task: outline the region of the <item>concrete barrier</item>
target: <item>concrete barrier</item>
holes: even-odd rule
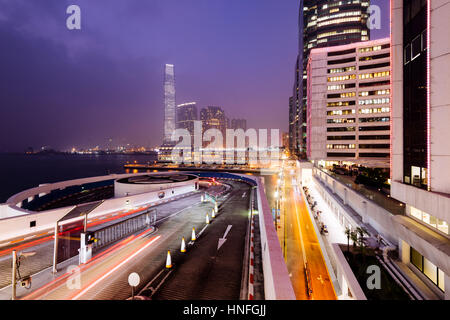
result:
[[[257,185],[257,197],[260,231],[262,257],[262,261],[264,276],[264,280],[265,300],[296,300],[296,298],[289,275],[284,259],[278,237],[274,225],[271,211],[261,180],[263,178],[255,178]]]
[[[338,244],[332,244],[333,252],[337,261],[337,271],[338,269],[337,275],[338,281],[342,289],[343,296],[349,296],[348,293],[349,290],[352,298],[358,300],[367,300],[365,295],[347,261]]]

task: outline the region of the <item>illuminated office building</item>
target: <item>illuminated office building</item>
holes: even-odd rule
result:
[[[290,145],[292,146],[294,153],[303,158],[306,158],[306,105],[307,101],[306,90],[306,83],[307,73],[306,69],[310,51],[311,49],[341,45],[369,40],[369,30],[367,24],[369,0],[343,0],[339,1],[335,0],[300,0],[299,25],[299,52],[297,58],[295,70],[295,75],[291,109],[292,113],[290,117],[293,123],[290,126]]]
[[[241,129],[245,131],[247,130],[247,121],[244,119],[232,119],[231,122],[231,126],[230,128],[235,130],[237,129]]]
[[[175,116],[176,118],[175,108],[176,104],[175,99],[175,83],[174,66],[170,64],[166,64],[165,67],[164,93],[165,110],[164,119],[164,143],[168,143],[172,140],[171,138],[172,134],[175,130]]]
[[[198,116],[197,107],[195,102],[190,102],[188,103],[184,103],[177,106],[176,119],[176,125],[177,129],[184,129],[188,130],[192,138],[194,134],[194,121],[198,120]]]
[[[311,49],[307,70],[307,156],[309,160],[319,161],[325,166],[330,168],[333,163],[338,164],[344,163],[364,165],[368,167],[389,168],[390,150],[390,38],[361,42],[339,46]]]
[[[175,83],[174,66],[171,64],[165,64],[164,87],[164,121],[163,144],[159,147],[160,151],[158,155],[158,161],[166,161],[170,162],[172,159],[172,150],[176,143],[175,141],[172,141],[172,134],[174,133],[176,126],[176,112],[175,108],[176,104],[175,99]]]
[[[226,136],[227,122],[226,118],[225,113],[221,107],[215,106],[210,106],[201,109],[200,114],[200,119],[202,122],[203,132],[210,129],[217,129],[221,132],[224,140]]]

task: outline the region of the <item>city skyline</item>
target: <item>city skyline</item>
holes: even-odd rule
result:
[[[295,55],[298,1],[294,0],[281,3],[274,1],[257,2],[260,9],[254,13],[252,2],[202,2],[193,6],[172,1],[161,3],[154,2],[143,5],[136,1],[108,3],[108,9],[101,4],[78,0],[83,19],[80,30],[67,30],[65,25],[67,4],[63,1],[31,2],[15,2],[1,0],[2,7],[0,40],[10,45],[3,48],[1,66],[1,118],[8,119],[0,130],[1,135],[8,138],[0,141],[0,152],[23,151],[28,147],[39,148],[43,146],[67,150],[75,146],[82,148],[104,144],[107,139],[140,145],[155,146],[162,140],[163,117],[162,66],[169,62],[177,66],[177,77],[182,84],[177,89],[179,101],[196,101],[200,106],[219,105],[225,108],[230,119],[237,117],[247,119],[247,127],[287,130],[288,112],[285,107],[286,96],[290,93],[291,65]],[[188,17],[163,29],[158,26],[170,20],[170,12],[176,14],[182,11]],[[123,19],[128,23],[110,24],[114,19]]]

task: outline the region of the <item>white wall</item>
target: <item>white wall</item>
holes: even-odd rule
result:
[[[137,183],[136,184],[130,183],[121,183],[116,180],[114,183],[114,191],[115,197],[121,197],[135,195],[148,192],[159,191],[177,188],[185,186],[194,185],[199,179],[198,178],[187,181],[168,183],[155,184],[149,183],[148,184],[144,183],[141,184]]]
[[[10,216],[0,220],[0,243],[4,242],[8,240],[28,235],[29,234],[49,230],[54,228],[55,223],[71,210],[75,206],[61,208],[39,212],[33,212],[24,210],[13,205],[3,205],[6,209],[5,216]],[[159,191],[156,191],[147,193],[125,197],[109,199],[105,200],[101,205],[92,211],[89,215],[90,218],[103,215],[112,212],[134,207],[161,200],[158,196]],[[194,179],[191,184],[172,188],[164,190],[166,194],[164,199],[169,199],[195,190]],[[30,221],[36,221],[36,226],[30,229]],[[130,203],[127,205],[127,200]]]

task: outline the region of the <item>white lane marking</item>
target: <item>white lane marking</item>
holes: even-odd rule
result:
[[[222,238],[219,238],[218,243],[218,244],[217,250],[219,250],[221,246],[225,243],[227,239],[226,240],[227,235],[232,227],[232,225],[228,225],[226,230]]]
[[[122,266],[131,260],[140,253],[160,238],[162,236],[157,236],[147,243],[142,247],[120,263],[113,268],[111,269],[105,274],[92,283],[87,287],[80,292],[74,297],[70,300],[76,300],[82,296],[88,291],[98,284],[100,282],[110,275]]]

